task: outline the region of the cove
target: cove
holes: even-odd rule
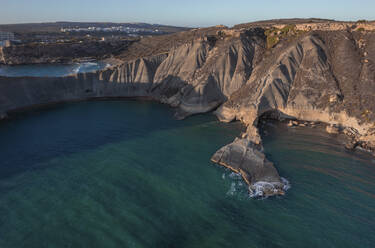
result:
[[[48,64],[14,65],[0,65],[0,76],[15,77],[21,77],[25,76],[36,77],[60,77],[78,73],[83,73],[95,71],[103,69],[109,66],[109,64],[101,61],[96,62],[86,62],[70,64]]]
[[[251,199],[243,182],[239,176],[210,162],[210,157],[216,150],[234,139],[244,128],[238,123],[220,124],[213,115],[197,115],[180,122],[173,118],[173,110],[166,106],[152,102],[120,101],[93,101],[62,104],[26,113],[0,123],[0,247],[351,247],[372,247],[375,240],[373,229],[375,222],[375,164],[372,157],[365,153],[352,153],[345,150],[335,137],[317,129],[301,128],[287,129],[284,124],[272,123],[266,126],[267,135],[263,139],[266,154],[282,175],[290,181],[292,186],[284,197],[274,197],[266,199]]]

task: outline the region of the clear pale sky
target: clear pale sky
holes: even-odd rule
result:
[[[0,0],[0,24],[12,23],[66,21],[130,22],[142,22],[186,26],[207,26],[221,24],[230,25],[258,20],[297,17],[303,18],[316,17],[342,20],[375,19],[375,0],[255,0],[187,0],[183,1],[175,0]]]

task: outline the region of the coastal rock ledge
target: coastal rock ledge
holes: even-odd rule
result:
[[[266,197],[274,195],[285,195],[286,186],[285,182],[280,177],[272,162],[269,161],[265,156],[262,149],[259,145],[255,145],[251,140],[245,138],[245,139],[236,138],[232,143],[225,146],[217,151],[211,158],[212,161],[228,168],[235,172],[240,174],[249,187],[250,195],[258,197]]]
[[[266,158],[258,130],[259,119],[265,118],[325,123],[329,125],[328,131],[342,132],[350,138],[347,148],[361,147],[371,152],[375,152],[375,32],[369,29],[361,30],[347,28],[343,30],[328,29],[305,31],[296,29],[279,21],[278,26],[251,24],[228,29],[220,26],[204,29],[197,29],[166,36],[146,38],[131,44],[124,53],[117,58],[122,60],[121,64],[97,72],[50,78],[22,77],[16,78],[0,77],[0,118],[5,118],[20,109],[58,102],[118,97],[144,97],[151,98],[176,108],[176,117],[182,119],[190,115],[213,111],[220,121],[227,122],[236,120],[242,122],[247,128],[246,132],[229,144],[218,150],[212,157],[212,161],[239,173],[248,185],[251,195],[260,196],[283,195],[288,186],[286,181],[280,177],[274,164]],[[278,35],[276,44],[269,42]]]

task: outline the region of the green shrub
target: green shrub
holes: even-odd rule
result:
[[[293,33],[296,29],[296,26],[294,25],[287,25],[283,28],[279,30],[284,34],[288,34],[291,30]]]
[[[289,37],[287,36],[291,36],[298,35],[304,33],[303,31],[299,31],[296,29],[296,25],[287,25],[280,29],[274,28],[273,28],[266,30],[264,33],[267,38],[267,48],[269,49],[274,47],[280,40]]]
[[[276,36],[268,36],[267,39],[267,47],[268,49],[272,48],[279,42],[279,38]]]

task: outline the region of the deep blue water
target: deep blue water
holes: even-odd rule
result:
[[[276,165],[281,175],[289,180],[292,186],[285,196],[265,199],[250,199],[241,178],[227,170],[210,162],[211,155],[222,146],[233,140],[243,127],[239,123],[226,124],[220,123],[211,115],[197,115],[180,122],[173,119],[173,110],[164,105],[148,102],[117,101],[64,104],[23,114],[11,120],[0,123],[0,248],[29,247],[241,247],[374,247],[375,237],[375,165],[373,157],[363,153],[348,153],[335,138],[317,129],[301,128],[287,129],[283,124],[268,126],[264,144],[267,155]]]
[[[57,77],[66,76],[70,74],[79,73],[90,72],[98,70],[105,68],[108,64],[104,62],[82,62],[84,63],[66,64],[46,64],[24,65],[17,65],[13,66],[7,65],[0,65],[0,76],[16,77],[23,76],[46,77]]]

